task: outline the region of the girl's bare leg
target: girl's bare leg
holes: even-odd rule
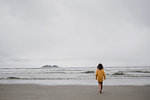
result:
[[[99,81],[99,88],[101,94],[102,92],[102,85]]]
[[[100,83],[98,84],[99,90],[101,90],[101,84]]]
[[[101,82],[101,92],[103,88],[103,84]]]

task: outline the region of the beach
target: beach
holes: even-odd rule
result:
[[[150,86],[104,86],[102,94],[98,93],[98,88],[97,86],[79,85],[67,85],[49,86],[30,84],[0,84],[0,100],[101,100],[99,99],[104,100],[149,100],[150,98],[150,94],[149,96],[150,90]]]

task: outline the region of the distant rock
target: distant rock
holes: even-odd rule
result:
[[[125,74],[121,71],[120,71],[118,72],[117,72],[111,75],[123,75]]]
[[[41,67],[46,68],[55,68],[60,66],[54,65],[45,65]]]
[[[16,77],[7,77],[7,79],[20,79],[22,78]]]
[[[87,71],[85,72],[81,72],[84,73],[94,73],[94,71]]]

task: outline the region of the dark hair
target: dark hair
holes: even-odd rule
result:
[[[102,64],[98,64],[97,69],[102,70],[103,69],[103,65]]]

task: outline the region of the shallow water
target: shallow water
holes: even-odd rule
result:
[[[63,68],[60,67],[56,68],[0,68],[0,83],[7,84],[34,84],[53,85],[97,85],[97,81],[95,79],[95,74],[96,68],[94,67],[73,67]],[[105,71],[107,79],[104,82],[105,85],[149,85],[150,83],[150,66],[127,66],[125,67],[105,67]],[[121,72],[122,74],[119,73]]]

